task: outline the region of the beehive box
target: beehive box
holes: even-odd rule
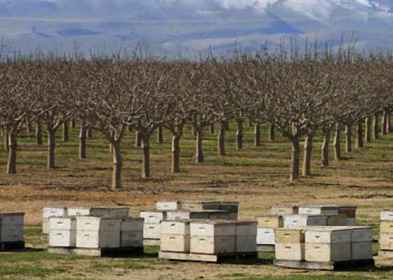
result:
[[[236,253],[249,253],[256,252],[257,250],[256,240],[257,238],[257,222],[253,221],[237,221],[236,224]]]
[[[161,237],[160,244],[161,242],[160,249],[162,251],[171,252],[188,253],[190,250],[190,221],[164,221],[161,225]]]
[[[338,214],[340,215],[327,216],[327,226],[348,226],[350,222],[349,218],[346,215],[342,214]]]
[[[129,218],[125,219],[122,219],[120,229],[120,247],[123,248],[133,248],[131,247],[139,248],[143,247],[143,234],[144,220],[141,218]]]
[[[187,211],[183,210],[181,211],[168,211],[167,214],[167,220],[185,220],[196,219],[209,220],[207,219],[216,220],[236,220],[237,218],[237,213],[227,212],[219,210],[211,210],[191,211]]]
[[[311,228],[311,227],[306,229],[305,238],[305,260],[311,262],[331,262],[350,261],[352,253],[351,243],[352,235],[352,230],[347,227],[321,227]]]
[[[77,229],[76,246],[79,248],[93,248],[97,249],[108,248],[120,248],[120,235],[121,221],[120,219],[108,218],[92,217],[80,216],[76,218]]]
[[[338,209],[338,214],[345,215],[347,218],[354,219],[356,218],[357,207],[355,206],[339,206]]]
[[[283,217],[281,216],[267,215],[269,216],[262,216],[256,217],[258,225],[258,228],[279,228],[283,227]]]
[[[118,218],[125,218],[129,216],[129,208],[109,208],[99,207],[97,208],[68,208],[67,211],[68,216],[88,216],[99,217]]]
[[[304,243],[305,241],[305,233],[304,229],[289,229],[281,228],[275,230],[275,241],[276,243],[287,244],[297,244]]]
[[[305,247],[304,243],[276,243],[275,248],[275,256],[276,260],[297,261],[303,261],[305,258]]]
[[[381,250],[392,250],[393,252],[393,233],[381,233],[380,235],[379,246]]]
[[[0,224],[1,222],[0,231],[0,242],[17,242],[24,241],[24,213],[2,213],[4,214],[0,214]]]
[[[335,205],[305,205],[299,207],[299,215],[322,215],[327,216],[338,215],[339,213],[339,207]]]
[[[276,205],[272,207],[270,212],[271,212],[272,215],[282,216],[280,215],[294,215],[298,214],[298,206],[294,205]]]
[[[160,211],[175,211],[180,209],[180,202],[176,201],[161,201],[156,203],[156,209]]]
[[[381,211],[380,216],[380,220],[383,221],[393,221],[393,210],[383,210],[385,211]]]
[[[190,252],[197,254],[209,254],[216,255],[232,253],[236,252],[236,236],[191,236],[190,245]]]
[[[190,201],[186,201],[181,203],[181,210],[192,211],[214,210],[226,211],[225,212],[239,213],[239,202],[230,202],[210,201],[200,202]]]
[[[283,223],[285,228],[300,228],[310,226],[327,226],[327,216],[317,215],[310,216],[306,215],[284,215],[283,218]]]
[[[369,241],[365,242],[353,242],[351,245],[351,260],[369,260],[373,259],[373,246],[372,241]]]
[[[67,214],[67,209],[65,208],[51,208],[45,207],[47,208],[43,208],[43,214],[42,227],[42,231],[44,234],[48,234],[49,232],[49,218],[52,217],[65,217]]]
[[[388,234],[393,233],[393,221],[382,221],[380,225],[380,232],[382,233],[386,233]]]
[[[159,224],[164,220],[167,218],[166,212],[160,211],[145,211],[140,213],[140,217],[144,219],[144,223],[147,224]]]
[[[218,236],[235,236],[236,234],[237,227],[235,222],[217,221],[192,221],[190,224],[190,235],[193,236],[207,236],[211,237]]]
[[[161,224],[146,224],[146,223],[144,224],[143,233],[144,239],[154,239],[159,240],[160,238]]]
[[[49,234],[49,247],[76,247],[76,218],[71,218],[63,217],[65,218],[57,217],[53,217],[49,219],[49,225],[50,229]]]
[[[274,245],[275,243],[275,230],[272,228],[258,228],[257,231],[257,245]]]

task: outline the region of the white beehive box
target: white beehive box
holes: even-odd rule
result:
[[[275,257],[277,260],[296,261],[303,261],[305,258],[305,245],[302,243],[276,243],[275,248]]]
[[[383,233],[389,233],[387,234],[393,233],[393,221],[382,221],[380,224],[380,232]]]
[[[73,217],[80,216],[89,216],[90,214],[90,208],[82,207],[72,207],[67,209],[67,216]]]
[[[177,252],[188,253],[190,250],[190,236],[188,235],[172,234],[161,234],[160,243],[160,249],[161,251],[172,252]]]
[[[172,235],[181,235],[185,236],[186,235],[190,235],[190,222],[188,221],[165,221],[161,223],[161,234]]]
[[[144,219],[144,223],[147,224],[159,224],[168,217],[166,217],[166,212],[158,211],[145,211],[140,213],[140,217]]]
[[[272,228],[258,228],[257,231],[257,244],[260,245],[274,245],[275,243],[275,230]]]
[[[65,208],[53,208],[45,207],[47,208],[43,208],[43,214],[42,227],[42,231],[44,234],[48,234],[49,232],[49,218],[52,217],[65,217],[67,214],[67,209]]]
[[[393,250],[393,234],[391,233],[381,233],[380,236],[379,242],[379,246],[381,250]]]
[[[380,213],[380,220],[383,221],[393,221],[393,210],[385,210]]]
[[[305,205],[299,207],[299,215],[322,215],[326,216],[337,215],[339,214],[339,207],[335,205]]]
[[[190,252],[197,254],[209,254],[216,255],[228,253],[234,253],[236,250],[236,236],[191,236],[190,247]]]
[[[311,262],[334,262],[347,261],[351,260],[352,250],[351,246],[351,242],[344,243],[305,243],[305,260]]]
[[[49,225],[50,229],[49,234],[49,247],[76,247],[76,218],[69,218],[65,217],[63,218],[57,217],[53,217],[49,219]]]
[[[161,201],[156,203],[156,209],[160,211],[175,211],[180,209],[180,203],[177,201]]]
[[[259,229],[260,228],[279,228],[283,227],[283,217],[281,216],[270,215],[268,216],[262,216],[256,217]]]
[[[106,248],[120,248],[120,236],[121,220],[112,218],[93,217],[87,216],[78,216],[76,219],[77,229],[76,246],[79,248],[93,248],[97,249]]]
[[[336,243],[351,243],[352,230],[347,227],[319,227],[311,228],[311,227],[306,229],[305,234],[305,243],[321,243],[325,244]]]
[[[310,216],[306,215],[284,215],[283,218],[284,227],[287,228],[300,228],[310,226],[327,226],[327,216],[317,215]]]
[[[294,215],[298,214],[298,206],[294,205],[276,205],[272,207],[270,212],[271,212],[272,215],[280,216],[283,215]]]
[[[1,225],[0,230],[0,241],[3,242],[15,242],[24,241],[24,213],[2,213],[4,214],[0,214],[0,221]]]
[[[143,233],[144,239],[153,239],[158,240],[160,239],[161,225],[162,224],[146,224],[146,223],[144,224]]]
[[[237,227],[235,222],[215,221],[192,221],[190,224],[190,235],[193,236],[211,237],[220,236],[235,236],[236,234]]]

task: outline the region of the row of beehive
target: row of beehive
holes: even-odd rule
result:
[[[171,221],[180,220],[192,220],[190,219],[211,220],[219,219],[228,220],[236,220],[238,216],[239,203],[235,202],[182,202],[174,201],[170,202],[157,202],[155,211],[145,211],[140,213],[140,217],[144,219],[144,240],[160,240],[161,230],[161,223],[167,220]]]
[[[320,205],[305,205],[303,206],[273,206],[270,215],[257,217],[258,226],[257,243],[259,245],[275,245],[275,229],[280,228],[298,228],[310,226],[351,226],[356,224],[356,207],[350,206]]]
[[[189,220],[185,221],[163,221],[161,228],[161,244],[160,251],[165,252],[218,255],[227,254],[256,252],[256,239],[257,227],[256,222],[250,221],[206,221],[208,220],[192,221]]]
[[[342,226],[344,227],[308,227],[301,229],[276,229],[276,248],[275,253],[276,260],[316,262],[338,262],[364,260],[369,260],[373,258],[372,247],[372,231],[371,227]]]
[[[129,217],[129,208],[46,208],[44,211],[44,216],[48,217],[48,224],[47,228],[49,235],[49,246],[57,248],[80,248],[91,249],[114,248],[139,248],[143,247],[143,219]],[[64,215],[64,218],[58,216]]]

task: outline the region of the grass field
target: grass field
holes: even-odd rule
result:
[[[182,174],[170,175],[170,134],[165,131],[165,144],[158,145],[152,140],[152,178],[147,180],[140,179],[141,151],[133,147],[134,136],[129,132],[122,148],[124,152],[124,192],[110,192],[111,168],[111,156],[106,143],[96,132],[93,139],[89,139],[87,160],[79,161],[77,156],[78,146],[78,130],[72,130],[71,141],[63,144],[58,131],[57,170],[46,171],[46,147],[36,147],[33,136],[20,137],[18,156],[18,175],[8,177],[5,172],[0,174],[0,210],[5,211],[25,211],[28,226],[26,230],[27,242],[34,245],[45,244],[40,234],[41,210],[46,206],[126,206],[131,208],[135,216],[140,210],[151,208],[154,202],[161,199],[198,200],[206,199],[225,200],[236,200],[241,202],[241,217],[247,219],[266,212],[275,203],[300,203],[313,202],[347,204],[357,204],[360,208],[358,214],[360,224],[370,224],[375,226],[375,239],[378,237],[378,214],[382,208],[393,208],[393,135],[387,136],[363,149],[344,155],[345,159],[339,162],[332,161],[330,168],[320,169],[319,164],[319,153],[320,137],[315,145],[312,177],[302,178],[294,184],[288,184],[289,146],[286,140],[279,137],[274,143],[266,142],[266,134],[262,147],[254,147],[251,127],[247,131],[244,151],[235,152],[234,131],[229,131],[227,135],[227,156],[223,158],[216,157],[216,135],[206,133],[205,149],[206,163],[198,165],[193,163],[194,141],[188,130],[182,142]],[[159,261],[157,257],[157,248],[146,248],[146,255],[142,258],[118,259],[101,259],[51,255],[41,250],[33,250],[22,253],[0,253],[0,279],[55,279],[64,280],[95,279],[141,279],[230,280],[312,280],[393,279],[393,261],[371,271],[350,271],[333,273],[313,272],[280,269],[272,266],[272,255],[261,255],[258,264],[226,264],[222,265]],[[0,150],[0,167],[5,171],[6,153]]]

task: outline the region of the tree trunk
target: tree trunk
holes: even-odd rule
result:
[[[43,143],[43,138],[41,122],[39,121],[37,121],[36,126],[35,137],[36,135],[36,144],[38,145],[42,145]]]
[[[62,127],[63,125],[63,142],[68,142],[69,140],[69,125],[67,121],[64,121]]]
[[[140,148],[142,144],[142,138],[140,132],[136,131],[135,138],[135,148]]]
[[[30,136],[32,132],[32,127],[31,122],[28,118],[28,120],[26,120],[26,131],[27,135],[28,135]]]
[[[388,109],[385,109],[383,113],[382,129],[381,127],[381,129],[382,135],[386,135],[389,134],[390,130],[390,126],[389,121],[390,117],[390,113]]]
[[[196,128],[196,148],[195,163],[200,163],[204,162],[203,144],[203,130],[202,128],[198,128],[197,130]]]
[[[9,144],[8,158],[7,167],[7,174],[11,175],[12,174],[16,174],[16,167],[17,147],[17,138],[15,134],[14,133],[10,133],[9,136],[9,140],[8,138]]]
[[[121,153],[120,144],[119,142],[115,142],[111,144],[113,148],[113,154],[112,152],[113,158],[113,162],[112,181],[112,190],[115,191],[121,189],[122,189],[122,157]]]
[[[269,126],[268,133],[268,140],[271,142],[275,140],[275,126],[272,122]]]
[[[9,133],[7,128],[4,128],[3,139],[3,144],[4,150],[8,152],[9,150]]]
[[[48,151],[47,168],[50,169],[54,169],[55,167],[55,160],[56,140],[56,130],[49,129],[48,132]]]
[[[329,165],[329,150],[331,133],[330,130],[324,132],[323,141],[321,148],[321,167],[328,167]]]
[[[314,135],[310,134],[305,137],[304,150],[303,169],[303,176],[310,176],[311,174],[311,163],[312,159],[313,143],[313,136]]]
[[[79,143],[79,159],[82,160],[87,158],[86,153],[86,146],[87,134],[87,130],[86,126],[82,125],[80,126]]]
[[[360,120],[357,125],[356,128],[356,142],[355,144],[357,149],[359,149],[364,147],[364,141],[363,143],[364,138],[363,133],[363,125],[364,121],[362,120]]]
[[[372,119],[372,129],[371,133],[372,133],[371,137],[372,141],[376,141],[374,140],[378,139],[379,135],[379,124],[378,120],[379,118],[379,114],[377,113],[376,112]]]
[[[254,130],[255,136],[254,143],[256,147],[257,145],[257,147],[261,145],[261,127],[260,123],[256,123],[255,126]]]
[[[225,129],[226,125],[225,122],[221,122],[218,133],[217,138],[217,145],[218,155],[221,156],[225,156]]]
[[[172,173],[180,173],[180,155],[181,151],[180,146],[180,138],[182,138],[178,135],[173,135],[172,140],[172,162],[171,169]]]
[[[77,128],[76,127],[76,122],[74,118],[72,118],[70,122],[72,130],[73,129]]]
[[[211,124],[210,127],[210,132],[211,134],[215,134],[215,124]]]
[[[143,159],[142,164],[142,178],[149,178],[150,176],[150,136],[148,135],[143,135],[142,138]]]
[[[334,150],[334,158],[337,162],[338,161],[341,159],[341,144],[340,146],[341,138],[341,133],[339,124],[337,124],[335,129],[335,133],[333,142]]]
[[[163,130],[163,129],[160,125],[157,129],[157,144],[162,144],[164,143]]]
[[[372,139],[372,119],[370,117],[366,117],[365,120],[364,124],[365,124],[364,142],[364,144],[368,144],[371,143]]]
[[[291,157],[290,176],[290,182],[294,182],[299,176],[300,158],[300,144],[299,137],[292,137],[291,142],[292,146]]]
[[[236,140],[236,147],[237,151],[238,151],[242,150],[243,146],[243,136],[244,138],[243,129],[243,121],[241,120],[237,120],[236,123],[237,123]]]
[[[346,151],[347,153],[351,153],[352,151],[352,125],[346,125],[345,128],[346,139],[345,144],[346,142],[345,148],[346,146]]]
[[[392,112],[388,111],[387,122],[386,127],[386,131],[388,135],[390,133],[392,128],[391,123],[391,113]]]
[[[87,131],[87,137],[88,139],[92,139],[93,137],[93,129],[92,128],[88,128]]]

